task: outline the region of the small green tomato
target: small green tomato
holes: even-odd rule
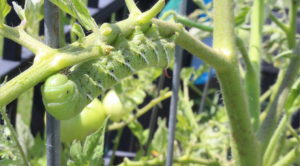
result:
[[[105,111],[104,111],[102,103],[96,98],[89,105],[85,107],[83,111],[75,117],[68,120],[61,120],[61,141],[64,142],[71,142],[76,139],[77,140],[83,140],[89,135],[93,133],[99,129],[103,124],[104,121],[106,117]]]
[[[119,98],[115,91],[111,90],[105,95],[103,102],[104,109],[106,113],[106,115],[110,115],[109,119],[115,122],[119,122],[121,118],[126,112],[122,104],[122,103]]]

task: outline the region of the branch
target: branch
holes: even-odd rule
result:
[[[6,25],[2,25],[4,26],[0,27],[0,35],[12,40],[17,43],[25,47],[35,54],[39,54],[42,52],[50,51],[54,49],[52,49],[46,45],[39,41],[35,39],[26,33],[23,29],[16,27],[10,27]]]
[[[288,30],[288,28],[285,24],[281,22],[271,13],[270,13],[269,17],[275,24],[276,22],[276,25],[280,27],[286,34]]]
[[[108,129],[109,131],[118,129],[124,127],[132,121],[138,118],[144,114],[154,106],[164,100],[170,97],[171,97],[172,93],[171,91],[168,92],[162,95],[157,98],[150,101],[150,103],[149,103],[141,109],[139,110],[138,111],[134,116],[131,116],[125,121],[117,123],[114,123],[108,127]]]

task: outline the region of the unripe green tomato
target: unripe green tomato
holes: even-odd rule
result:
[[[102,103],[96,98],[89,104],[89,105],[85,107],[83,111],[75,117],[68,120],[61,120],[61,141],[64,142],[71,142],[76,139],[77,140],[83,140],[89,135],[93,133],[99,129],[103,124],[104,121],[106,117],[105,111],[104,111]]]
[[[126,112],[122,104],[122,103],[119,98],[115,91],[111,90],[106,94],[105,98],[104,96],[103,104],[106,115],[110,115],[109,119],[115,122],[119,122],[121,118]]]

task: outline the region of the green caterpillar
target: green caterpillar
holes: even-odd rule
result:
[[[168,67],[170,60],[174,57],[175,51],[175,45],[174,41],[178,35],[178,33],[173,34],[167,38],[161,38],[155,24],[151,24],[149,29],[145,34],[141,31],[140,27],[136,26],[132,35],[126,39],[121,32],[113,44],[112,44],[114,48],[108,56],[93,60],[81,63],[71,68],[69,75],[61,74],[57,74],[52,76],[47,79],[42,87],[43,102],[47,111],[56,118],[62,120],[69,119],[80,113],[93,99],[101,94],[105,89],[110,87],[122,79],[146,67],[159,67],[164,69]]]

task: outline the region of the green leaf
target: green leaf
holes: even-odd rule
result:
[[[95,24],[96,24],[94,20],[91,16],[88,10],[85,6],[81,0],[49,0],[56,5],[61,9],[77,19],[87,30],[92,30],[93,28],[93,32],[95,29]]]
[[[71,146],[70,150],[70,154],[72,158],[75,162],[77,164],[83,165],[83,164],[85,161],[84,156],[82,154],[82,147],[80,141],[74,140]]]
[[[18,137],[19,142],[26,156],[27,155],[29,154],[31,150],[34,145],[34,137],[32,136],[30,128],[25,124],[23,120],[19,114],[17,114],[16,119],[17,123],[16,124],[16,129]]]
[[[13,7],[15,11],[19,17],[22,21],[25,20],[26,20],[25,12],[23,8],[20,6],[14,1],[12,2],[13,6]]]
[[[235,17],[234,18],[235,25],[236,27],[241,25],[245,23],[246,22],[246,18],[250,10],[250,7],[246,6],[242,8],[240,13]]]
[[[276,60],[280,58],[290,58],[291,56],[292,54],[293,56],[293,51],[291,50],[286,50],[288,51],[284,51],[274,57],[273,60]]]
[[[290,110],[288,109],[292,108],[293,105],[295,100],[297,99],[300,94],[299,95],[300,87],[300,79],[299,77],[293,85],[291,89],[291,91],[286,103],[285,108],[286,110]]]
[[[31,20],[36,13],[39,12],[41,6],[43,5],[44,1],[42,0],[26,0],[24,9],[25,11],[25,15],[27,20]]]
[[[129,129],[132,131],[132,132],[137,138],[141,146],[144,145],[145,145],[146,142],[149,134],[149,130],[147,129],[148,130],[144,130],[141,124],[136,120],[132,121],[128,124]]]
[[[148,129],[147,129],[142,132],[143,138],[141,141],[143,146],[144,145],[145,145],[148,139],[150,130]]]
[[[103,123],[102,127],[97,131],[91,135],[87,136],[87,137],[85,141],[83,150],[83,154],[86,160],[91,159],[92,159],[93,162],[97,162],[100,156],[100,158],[102,158],[103,152],[104,140],[105,132],[107,121],[109,116],[108,116]]]
[[[189,80],[194,72],[195,70],[195,68],[191,67],[185,67],[187,68],[183,68],[180,73],[180,76],[182,80]]]
[[[5,22],[5,18],[10,11],[11,10],[11,6],[8,5],[6,0],[0,0],[0,25],[4,24]]]
[[[4,81],[0,84],[0,88],[4,86],[6,84],[8,76],[5,76]],[[5,109],[5,108],[4,107],[4,109]]]
[[[41,139],[40,133],[38,133],[35,138],[34,141],[34,145],[31,150],[30,153],[32,156],[37,157],[42,157],[42,156],[45,151],[45,143],[42,138]]]
[[[158,120],[158,128],[154,135],[152,142],[152,146],[153,150],[154,150],[161,154],[163,152],[167,145],[167,140],[168,130],[166,126],[166,119],[163,119],[163,121],[160,117]]]
[[[78,41],[80,43],[82,43],[82,40],[85,36],[84,32],[82,28],[79,24],[75,23],[72,28],[71,31],[75,33],[78,37],[79,38]]]
[[[70,160],[68,160],[67,165],[68,166],[80,166],[80,165],[75,163],[74,161]]]

